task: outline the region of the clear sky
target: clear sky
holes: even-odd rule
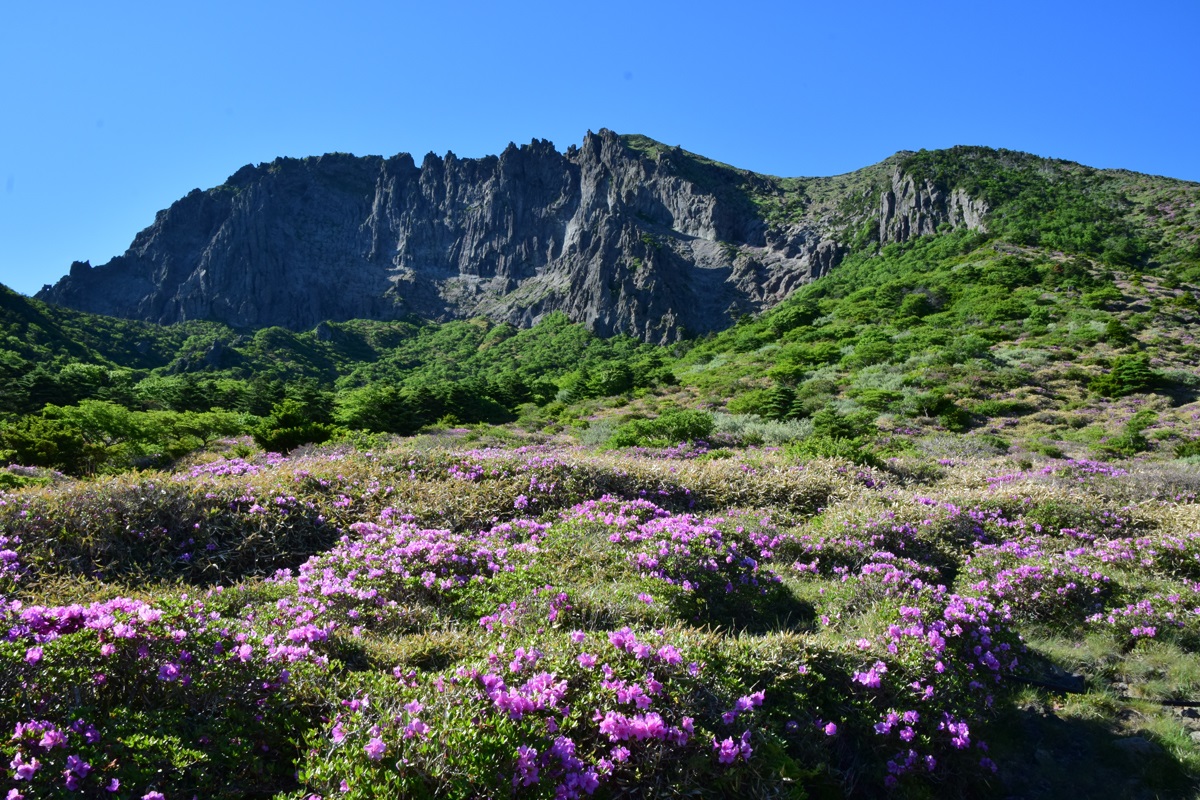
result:
[[[384,155],[451,151],[469,157],[497,153],[509,143],[547,137],[563,150],[593,128],[637,132],[744,168],[784,176],[838,174],[876,162],[899,150],[978,144],[1200,181],[1200,1],[897,2],[804,0],[498,2],[253,2],[36,2],[13,0],[0,4],[0,281],[26,294],[58,279],[76,258],[99,264],[122,252],[157,212],[192,189],[217,185],[244,164],[337,151]]]

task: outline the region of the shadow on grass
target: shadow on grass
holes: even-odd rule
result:
[[[1028,700],[1008,710],[989,726],[987,734],[993,757],[1000,766],[996,796],[1030,798],[1194,798],[1200,785],[1185,763],[1173,755],[1167,743],[1148,730],[1134,728],[1118,729],[1113,720],[1062,715],[1053,695],[1042,695],[1039,700]]]
[[[763,589],[746,589],[742,591],[726,592],[723,585],[719,587],[700,586],[695,592],[679,596],[672,604],[672,608],[682,621],[695,625],[716,627],[735,633],[764,634],[783,631],[796,632],[810,632],[815,629],[816,611],[810,603],[799,598],[783,585],[769,584]]]

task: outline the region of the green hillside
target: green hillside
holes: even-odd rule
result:
[[[897,168],[947,194],[961,189],[987,203],[986,232],[949,231],[879,248],[868,222],[855,236],[859,246],[829,275],[802,288],[776,308],[708,338],[661,349],[626,338],[600,339],[556,313],[528,331],[477,319],[439,324],[418,320],[329,322],[305,333],[272,328],[241,332],[203,321],[167,327],[93,316],[51,306],[5,291],[0,296],[5,381],[0,408],[8,422],[3,441],[16,459],[77,473],[164,464],[219,434],[259,432],[263,446],[286,447],[355,430],[406,435],[430,425],[519,423],[523,429],[545,433],[589,427],[588,441],[600,441],[621,423],[656,414],[661,403],[719,412],[716,431],[762,438],[812,454],[840,454],[871,462],[960,435],[955,448],[1104,457],[1189,453],[1198,434],[1190,414],[1197,377],[1193,335],[1200,278],[1200,187],[1189,183],[975,147],[904,154],[848,177],[781,179],[747,172],[633,135],[625,145],[662,159],[702,184],[739,196],[769,220],[785,219],[789,209],[858,219]],[[199,437],[172,428],[170,414],[222,413]],[[120,432],[90,430],[100,410],[125,426]],[[56,449],[35,446],[41,429],[72,439]],[[67,410],[89,401],[111,404],[81,412]],[[170,429],[129,438],[146,425]],[[292,431],[272,439],[269,429]]]
[[[776,224],[816,210],[845,225],[856,246],[837,267],[766,312],[711,336],[662,347],[623,337],[602,339],[557,313],[526,330],[486,321],[327,321],[308,331],[237,330],[203,321],[167,327],[81,314],[0,290],[0,458],[0,667],[1,789],[14,798],[339,797],[1060,798],[1190,798],[1200,791],[1200,466],[1200,185],[978,148],[904,154],[850,176],[785,179],[756,175],[636,136],[625,145],[662,158]],[[987,202],[986,232],[950,229],[882,247],[866,213],[898,168],[948,194],[961,189]]]

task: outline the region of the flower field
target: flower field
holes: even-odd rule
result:
[[[1083,796],[1190,797],[1200,769],[1188,703],[1200,698],[1200,470],[1181,462],[1107,464],[1072,460],[888,461],[872,468],[830,458],[802,462],[771,449],[605,451],[553,445],[474,449],[449,437],[427,437],[364,452],[344,446],[194,463],[173,473],[146,472],[82,481],[59,477],[0,495],[0,687],[4,791],[9,799],[77,796],[127,798],[258,797],[926,797],[1049,796],[1070,788]]]

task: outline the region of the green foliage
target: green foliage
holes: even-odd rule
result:
[[[1016,400],[1003,400],[993,399],[980,401],[972,404],[970,410],[974,413],[986,417],[1018,417],[1033,413],[1036,409],[1029,403]]]
[[[134,411],[108,401],[84,400],[73,406],[46,406],[41,414],[21,417],[0,429],[0,444],[12,452],[12,457],[20,463],[53,468],[72,474],[83,475],[162,465],[218,438],[247,432],[249,421],[243,414],[218,411],[199,413],[192,412]]]
[[[1119,290],[1113,286],[1107,286],[1091,292],[1085,293],[1082,298],[1083,304],[1089,308],[1097,309],[1110,310],[1116,307],[1123,300],[1123,296]]]
[[[821,365],[836,362],[842,358],[842,348],[839,343],[827,341],[817,341],[819,342],[790,344],[783,347],[778,353],[775,366],[768,370],[768,375],[779,380],[793,382],[799,381],[806,372]]]
[[[969,413],[964,409],[954,406],[937,415],[938,424],[952,432],[959,433],[965,432],[970,426],[971,421]]]
[[[882,463],[871,447],[869,442],[861,438],[848,439],[825,436],[810,436],[786,447],[785,451],[789,456],[805,461],[817,458],[827,458],[844,459],[860,465],[878,466]]]
[[[1104,374],[1091,380],[1089,390],[1105,397],[1120,397],[1131,394],[1153,392],[1161,383],[1161,376],[1151,369],[1148,357],[1143,353],[1118,357],[1113,363],[1111,370]]]
[[[881,462],[870,446],[876,432],[873,413],[866,412],[844,415],[826,407],[811,416],[812,433],[807,437],[787,447],[786,451],[790,456],[803,459],[822,458],[843,458],[859,464],[877,465]]]
[[[913,293],[905,295],[898,309],[898,313],[900,317],[915,317],[919,318],[924,317],[935,311],[935,306],[929,297],[923,293]]]
[[[273,408],[271,414],[256,427],[251,432],[257,444],[268,452],[286,453],[304,444],[318,444],[329,440],[333,436],[334,430],[332,426],[316,421],[316,414],[312,408],[292,399],[286,399]]]
[[[400,434],[414,433],[420,426],[420,420],[405,395],[394,386],[383,384],[371,384],[366,386],[344,391],[337,396],[334,420],[343,427],[379,432],[388,432]]]
[[[855,346],[853,352],[845,358],[846,365],[853,367],[859,367],[886,362],[892,359],[894,352],[893,344],[885,333],[873,331],[863,335]]]
[[[757,411],[753,412],[766,419],[782,420],[791,416],[792,405],[795,399],[795,392],[789,387],[783,384],[777,384],[766,392],[761,405]]]
[[[844,415],[830,409],[823,409],[812,416],[813,430],[813,436],[840,439],[852,439],[861,438],[873,435],[875,431],[874,422],[874,414],[866,412]]]
[[[1131,332],[1122,324],[1120,320],[1113,318],[1108,321],[1103,336],[1103,340],[1107,343],[1115,347],[1124,347],[1134,344],[1136,341]]]
[[[904,169],[919,180],[927,179],[945,190],[960,188],[986,201],[991,211],[988,230],[1011,241],[1074,253],[1095,255],[1113,266],[1129,267],[1144,263],[1150,247],[1123,213],[1126,201],[1116,179],[1067,162],[1043,159],[1017,152],[976,147],[957,147],[946,150],[918,152],[904,161]]]
[[[756,389],[737,395],[727,403],[727,409],[732,414],[753,415],[763,417],[771,392],[766,389]]]
[[[620,426],[608,440],[608,446],[616,448],[625,447],[658,447],[671,445],[686,441],[702,440],[712,433],[715,424],[710,413],[693,410],[682,409],[665,412],[655,419],[642,419],[632,420]]]
[[[902,392],[883,389],[871,388],[860,391],[855,395],[855,399],[858,403],[866,408],[876,412],[885,412],[898,404],[905,398]]]
[[[11,454],[11,459],[19,464],[45,467],[78,474],[84,474],[93,470],[96,462],[102,458],[102,448],[96,444],[89,444],[79,429],[65,420],[36,416],[27,416],[5,426],[3,433],[3,445]]]
[[[820,316],[820,310],[816,303],[810,300],[796,303],[786,303],[782,305],[773,313],[769,324],[772,332],[775,336],[780,336],[797,328],[809,326]]]
[[[1127,421],[1121,434],[1097,445],[1097,450],[1102,454],[1111,456],[1130,457],[1150,449],[1150,444],[1144,435],[1145,429],[1158,422],[1158,414],[1147,409],[1136,413]]]
[[[1001,437],[994,434],[985,434],[978,435],[978,440],[982,443],[992,448],[1001,453],[1007,452],[1011,446],[1009,441]]]

